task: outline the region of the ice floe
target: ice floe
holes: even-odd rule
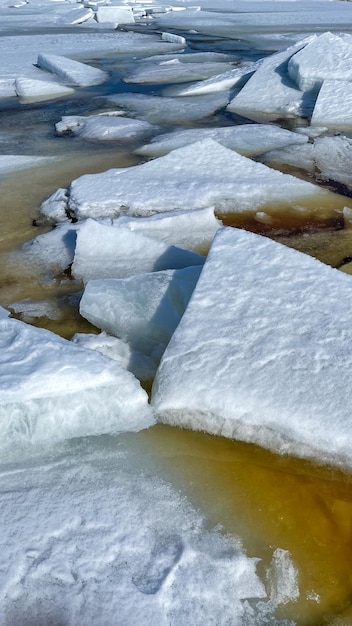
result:
[[[0,414],[2,426],[1,450],[24,444],[54,443],[59,440],[105,433],[115,433],[129,430],[134,431],[150,426],[153,422],[146,395],[134,377],[113,361],[96,352],[81,349],[70,342],[48,331],[30,326],[17,320],[0,318],[0,325]]]
[[[30,257],[32,261],[40,263],[55,272],[60,272],[68,268],[73,261],[76,244],[77,231],[78,225],[66,220],[66,222],[59,224],[52,230],[46,233],[42,234],[27,242],[23,245],[23,250],[27,258]]]
[[[131,8],[127,6],[117,6],[111,5],[109,6],[99,6],[96,12],[96,19],[98,23],[110,22],[118,24],[134,24],[135,21],[133,12]]]
[[[4,174],[9,173],[13,171],[30,168],[34,167],[55,161],[59,158],[51,156],[18,155],[0,155],[0,174]]]
[[[225,108],[229,101],[229,94],[227,91],[201,96],[191,96],[180,99],[171,97],[154,96],[137,93],[127,93],[110,95],[105,98],[108,102],[121,107],[152,124],[175,124],[180,123],[185,124],[206,118],[213,114],[218,110]]]
[[[180,96],[202,95],[229,89],[243,81],[243,79],[248,79],[251,74],[259,68],[263,61],[259,61],[255,63],[249,63],[241,67],[228,70],[218,75],[211,76],[210,78],[200,81],[175,92],[175,95]]]
[[[329,128],[336,129],[348,130],[352,128],[352,82],[348,82],[343,80],[324,80],[318,95],[312,115],[311,122],[312,126],[325,126]]]
[[[109,113],[89,116],[65,116],[55,126],[57,134],[64,134],[71,133],[87,140],[102,141],[108,141],[128,139],[151,132],[154,128],[152,125],[145,121],[136,120],[126,117],[121,117],[121,112],[111,112]]]
[[[34,100],[39,101],[69,95],[74,93],[74,89],[58,83],[32,79],[18,78],[15,82],[15,90],[17,95],[23,100]]]
[[[351,367],[349,305],[352,295],[351,278],[310,257],[265,238],[243,231],[225,228],[217,234],[190,303],[163,356],[154,382],[152,403],[159,419],[168,423],[259,444],[279,452],[350,464],[352,460],[351,447],[350,395],[344,379]]]
[[[189,129],[171,132],[153,138],[150,143],[139,148],[134,152],[146,156],[156,157],[164,155],[171,151],[201,140],[210,138],[222,145],[239,153],[246,156],[253,156],[261,154],[268,151],[292,145],[302,145],[308,141],[308,137],[286,130],[274,125],[256,124],[247,124],[225,127],[205,128]]]
[[[102,83],[106,81],[108,77],[107,73],[101,70],[80,62],[68,58],[63,56],[41,53],[39,53],[37,62],[38,66],[55,74],[62,80],[68,84],[81,87],[94,85]]]
[[[80,303],[80,311],[82,315],[97,327],[121,339],[130,345],[133,350],[152,357],[155,361],[160,358],[183,314],[193,292],[201,271],[201,265],[178,270],[160,271],[120,280],[93,280],[88,282]]]
[[[149,66],[145,63],[140,67],[122,78],[125,83],[149,84],[168,83],[180,83],[197,80],[202,80],[214,75],[222,73],[229,69],[230,63],[213,62],[189,63],[183,63],[182,58],[176,59],[156,64],[152,62]]]
[[[89,219],[78,229],[76,246],[72,270],[73,275],[77,278],[81,278],[85,283],[89,280],[101,278],[123,278],[139,274],[167,269],[178,269],[193,265],[203,265],[205,258],[194,252],[173,246],[127,229],[117,228]]]
[[[317,37],[313,38],[303,49],[295,53],[288,61],[288,72],[291,79],[295,81],[300,89],[304,91],[317,92],[322,84],[324,80],[333,80],[352,81],[352,36],[347,34],[342,35],[326,32]]]
[[[324,191],[309,183],[266,167],[234,152],[210,139],[206,139],[176,150],[164,156],[146,163],[128,168],[110,170],[100,174],[83,176],[73,181],[69,190],[69,210],[79,219],[90,217],[115,217],[121,214],[138,215],[144,216],[173,209],[193,209],[216,205],[221,211],[234,213],[255,210],[269,202],[296,199],[323,194]]]

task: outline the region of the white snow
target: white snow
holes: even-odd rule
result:
[[[214,205],[228,212],[239,212],[255,210],[269,202],[315,196],[326,193],[311,184],[266,167],[234,152],[209,139],[207,139],[173,151],[167,155],[146,163],[128,168],[110,170],[100,174],[83,176],[73,181],[69,190],[69,209],[78,218],[92,217],[117,216],[122,213],[132,215],[144,215],[176,209],[195,209]]]
[[[303,135],[300,135],[274,125],[256,124],[246,124],[226,127],[204,128],[188,129],[166,133],[153,138],[150,143],[138,148],[135,152],[142,155],[155,157],[164,155],[171,151],[206,138],[210,138],[222,145],[239,153],[246,156],[254,156],[272,150],[293,145],[301,145],[307,142],[308,138]]]
[[[89,219],[78,229],[76,246],[72,270],[74,277],[82,279],[85,283],[89,280],[101,278],[123,278],[139,274],[167,269],[178,269],[193,265],[203,265],[205,259],[201,255],[165,243],[139,233],[135,233],[123,228],[117,228]]]
[[[120,117],[121,113],[114,115],[108,113],[103,115],[81,116],[65,116],[55,126],[57,134],[63,134],[70,132],[86,140],[105,141],[109,141],[127,139],[151,132],[154,127],[147,122],[136,120],[126,117]]]
[[[52,444],[59,440],[105,433],[116,433],[128,430],[135,431],[150,426],[153,422],[146,395],[134,377],[111,360],[97,353],[79,348],[72,343],[46,330],[30,326],[17,320],[0,318],[0,421],[2,426],[1,449],[9,451],[16,446],[45,443]]]
[[[310,123],[314,126],[325,126],[329,128],[346,130],[352,128],[352,82],[340,80],[324,80],[318,95]]]
[[[105,82],[108,78],[108,74],[101,70],[80,62],[68,58],[63,56],[39,53],[37,62],[38,66],[55,74],[62,80],[70,85],[78,86],[81,87],[95,85]]]
[[[345,380],[352,365],[352,356],[349,348],[351,331],[349,314],[352,291],[351,278],[310,257],[263,237],[235,229],[225,228],[218,232],[190,303],[163,356],[154,382],[152,404],[160,421],[258,444],[276,451],[341,463],[351,463],[351,397]]]
[[[345,34],[341,36],[330,32],[327,32],[315,38],[302,49],[292,56],[288,63],[288,71],[291,79],[295,81],[301,90],[317,92],[322,84],[324,80],[333,80],[352,81],[352,36]]]
[[[41,213],[50,219],[56,222],[64,222],[68,219],[66,211],[68,198],[67,194],[67,190],[63,188],[59,188],[54,192],[41,204],[40,209]]]
[[[73,261],[77,235],[76,233],[79,226],[67,221],[58,225],[50,231],[40,235],[29,241],[24,244],[23,249],[27,257],[29,256],[34,260],[39,262],[55,271],[62,271],[68,268]]]
[[[159,359],[179,322],[193,292],[202,268],[198,266],[177,270],[162,271],[134,276],[130,278],[119,280],[93,280],[88,282],[80,303],[80,314],[97,327],[121,339],[129,344],[132,349],[155,359]]]

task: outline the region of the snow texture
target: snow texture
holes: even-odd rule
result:
[[[325,126],[331,129],[350,130],[352,127],[352,82],[348,82],[341,80],[324,80],[318,95],[310,123],[314,126]]]
[[[160,421],[258,444],[275,451],[351,465],[351,396],[345,382],[352,365],[350,346],[351,328],[349,314],[352,291],[351,278],[310,257],[265,238],[243,231],[225,228],[218,232],[190,303],[163,356],[153,387],[152,404]]]

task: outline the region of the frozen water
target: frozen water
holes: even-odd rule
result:
[[[133,24],[135,21],[132,9],[128,7],[116,6],[110,5],[112,6],[101,6],[97,8],[96,15],[96,20],[100,23],[108,22],[112,22],[118,24]]]
[[[132,215],[144,215],[176,209],[195,209],[215,205],[222,210],[230,212],[240,212],[257,209],[269,202],[300,198],[322,194],[325,192],[309,183],[266,167],[234,152],[210,139],[207,139],[173,151],[167,155],[141,165],[122,169],[113,169],[101,174],[83,176],[73,181],[69,190],[69,209],[79,219],[90,217],[117,216],[122,213]]]
[[[58,83],[32,79],[18,78],[15,82],[15,90],[17,95],[22,99],[27,99],[39,101],[68,95],[74,93],[74,89]]]
[[[208,208],[196,210],[167,212],[147,217],[131,218],[124,216],[111,221],[115,227],[127,228],[133,232],[139,233],[178,247],[196,251],[208,249],[215,234],[222,224],[214,215],[214,207],[206,207]]]
[[[352,298],[352,285],[349,277],[301,253],[254,234],[225,227],[218,232],[190,303],[163,356],[154,382],[152,403],[160,421],[255,443],[282,453],[288,453],[341,463],[352,463],[351,447],[350,394],[344,380],[351,368],[349,303]]]
[[[323,125],[329,128],[338,129],[343,129],[348,130],[352,128],[352,82],[340,80],[324,80],[318,95],[311,119],[311,124],[315,126],[319,126]]]
[[[64,222],[68,220],[68,217],[66,212],[68,199],[67,190],[63,188],[59,188],[52,194],[41,204],[40,209],[41,213],[50,219],[56,222]]]
[[[13,171],[35,167],[48,163],[52,162],[58,159],[58,157],[46,156],[39,156],[29,155],[25,156],[21,155],[9,155],[0,155],[0,174],[5,174]]]
[[[185,124],[206,118],[215,113],[216,111],[226,107],[229,101],[229,93],[225,91],[203,96],[184,97],[182,100],[171,97],[152,96],[138,93],[126,93],[113,95],[106,97],[108,102],[124,108],[135,115],[140,119],[144,119],[152,124],[175,124],[180,123]]]
[[[139,380],[146,381],[150,381],[154,378],[158,363],[158,359],[143,354],[139,351],[132,348],[129,344],[114,336],[109,335],[104,332],[99,334],[77,333],[72,337],[72,341],[82,347],[89,349],[96,350],[119,363],[121,367],[133,373]]]
[[[128,430],[135,431],[150,426],[153,422],[146,395],[134,377],[115,362],[96,352],[79,348],[72,343],[48,331],[30,326],[17,320],[0,318],[0,416],[2,432],[1,449],[7,451],[17,446],[28,444],[54,443],[59,440],[105,433],[116,433]]]
[[[148,64],[144,63],[137,69],[127,75],[123,79],[125,83],[149,84],[168,83],[180,83],[190,81],[206,79],[211,76],[223,73],[231,67],[229,63],[210,62],[190,63],[183,63],[182,58],[175,58],[174,60],[158,64],[154,63]]]
[[[93,324],[128,343],[132,349],[147,355],[159,358],[164,350],[183,314],[195,287],[202,268],[197,266],[178,270],[162,271],[134,276],[130,278],[119,280],[93,280],[88,282],[80,303],[80,313]]]
[[[58,134],[64,134],[70,132],[86,140],[106,141],[127,139],[148,133],[152,131],[154,127],[147,122],[124,117],[120,117],[121,112],[116,114],[108,113],[103,115],[81,116],[66,116],[54,126]]]
[[[229,70],[196,83],[185,87],[177,92],[175,95],[181,96],[202,95],[229,89],[243,81],[244,78],[248,78],[261,65],[262,61],[255,63],[250,63],[241,67]]]
[[[70,222],[66,220],[67,221],[57,226],[52,230],[38,236],[24,244],[23,250],[28,258],[28,255],[48,268],[49,267],[54,271],[67,269],[73,261],[76,244],[77,232],[79,225]]]
[[[264,115],[272,119],[279,117],[294,117],[305,114],[310,113],[314,105],[314,101],[310,102],[307,97],[288,76],[287,65],[289,59],[303,47],[311,38],[303,40],[281,52],[272,55],[265,59],[260,66],[246,84],[230,103],[227,108],[230,111],[250,118],[261,121]]]
[[[72,268],[72,272],[75,277],[83,279],[85,283],[89,280],[103,278],[124,278],[138,274],[168,269],[178,269],[193,265],[203,265],[205,258],[194,252],[173,246],[136,232],[123,228],[117,228],[89,219],[81,225],[78,231],[75,253]]]
[[[326,32],[319,36],[314,38],[301,50],[292,56],[288,63],[288,71],[291,79],[295,81],[301,90],[317,92],[322,84],[324,80],[333,80],[352,81],[352,36],[345,34],[341,36],[330,32]]]
[[[108,77],[107,73],[88,65],[68,58],[63,56],[39,53],[37,62],[38,66],[55,74],[62,80],[68,84],[81,87],[94,85],[102,83],[106,81]]]
[[[167,133],[153,138],[151,142],[134,151],[140,155],[155,157],[164,155],[173,150],[206,138],[210,138],[224,146],[246,156],[254,156],[271,150],[293,145],[301,145],[308,141],[307,137],[289,131],[273,125],[257,124],[247,124],[227,127],[205,128],[189,129]]]

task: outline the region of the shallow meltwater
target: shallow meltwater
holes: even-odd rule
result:
[[[276,549],[287,550],[297,570],[300,596],[297,600],[284,602],[277,612],[278,619],[291,619],[299,626],[346,626],[352,623],[352,583],[351,560],[352,538],[352,473],[290,457],[279,456],[255,446],[205,434],[158,425],[129,437],[134,438],[144,455],[153,457],[169,479],[201,510],[209,524],[239,536],[249,557],[259,557],[258,572],[264,577]],[[43,302],[55,309],[56,313],[51,317],[45,313],[41,316],[13,314],[28,322],[51,330],[69,339],[75,332],[100,332],[78,314],[78,304],[83,284],[72,279],[69,271],[49,278],[43,265],[24,262],[24,255],[17,254],[23,243],[53,227],[38,212],[41,202],[59,187],[67,187],[73,179],[83,174],[100,172],[113,167],[128,167],[141,162],[141,158],[134,155],[128,145],[115,144],[104,149],[90,144],[78,150],[73,138],[65,138],[66,148],[55,151],[59,160],[43,166],[7,175],[1,179],[0,212],[0,305],[5,307],[26,299]],[[269,236],[335,267],[347,267],[352,254],[352,230],[343,218],[343,207],[352,208],[352,198],[330,193],[324,197],[304,199],[299,203],[264,207],[255,214],[216,213],[226,225],[243,228]]]
[[[233,533],[240,537],[249,556],[256,556],[263,559],[257,570],[269,565],[275,548],[288,550],[297,569],[300,595],[296,601],[285,604],[277,612],[277,616],[294,619],[301,626],[333,623],[335,616],[344,616],[345,621],[336,623],[350,624],[352,619],[352,583],[351,560],[352,538],[352,474],[327,466],[319,466],[310,462],[290,457],[279,456],[256,446],[199,433],[159,425],[138,435],[144,447],[146,443],[175,478],[183,492],[189,494],[193,502],[206,512],[210,523],[221,524],[224,531]]]

